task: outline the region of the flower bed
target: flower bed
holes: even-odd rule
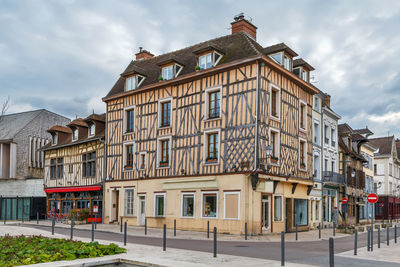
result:
[[[6,236],[0,237],[0,246],[2,249],[0,252],[0,266],[11,266],[24,265],[56,261],[100,257],[107,255],[112,255],[126,252],[126,249],[121,248],[114,244],[106,245],[102,245],[97,242],[87,243],[80,241],[74,241],[63,239],[48,238],[41,236],[35,236],[29,237],[21,235],[23,236]]]

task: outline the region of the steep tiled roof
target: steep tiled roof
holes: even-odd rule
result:
[[[295,57],[299,55],[284,43],[280,43],[267,47],[263,48],[263,52],[266,54],[270,54],[281,51],[285,51],[291,55],[293,57]]]
[[[293,68],[300,66],[304,66],[310,70],[311,71],[315,70],[314,67],[313,67],[303,59],[301,58],[293,60]]]
[[[88,127],[87,123],[81,118],[78,118],[74,120],[67,125],[69,126],[75,126]]]
[[[84,120],[84,121],[88,121],[92,120],[101,122],[105,122],[105,113],[101,114],[92,114],[85,119]]]
[[[37,116],[42,112],[45,110],[43,109],[39,110],[30,111],[0,116],[0,140],[10,140],[15,137],[16,133],[17,134],[29,123]]]
[[[195,72],[195,68],[197,65],[197,58],[196,53],[203,50],[205,51],[211,48],[221,52],[223,56],[218,65],[231,62],[253,56],[261,55],[264,54],[262,46],[253,40],[244,32],[239,32],[237,33],[228,35],[204,42],[179,50],[157,56],[149,59],[132,61],[121,75],[121,76],[106,97],[107,97],[124,92],[124,85],[126,77],[135,73],[138,73],[146,77],[141,86],[157,83],[161,72],[160,64],[173,60],[184,66],[179,76],[181,76]]]
[[[374,138],[370,139],[370,143],[375,147],[379,149],[379,150],[377,154],[380,155],[391,155],[392,153],[392,146],[393,144],[394,136],[390,136],[388,137]]]
[[[400,140],[398,139],[395,141],[397,153],[397,158],[400,159]]]
[[[60,132],[70,134],[72,133],[72,130],[68,127],[57,125],[54,126],[47,130],[50,133],[56,132]]]

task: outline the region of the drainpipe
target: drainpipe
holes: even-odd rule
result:
[[[321,124],[320,122],[321,130],[320,128],[321,135],[320,133],[321,139],[321,158],[320,163],[321,169],[322,191],[322,209],[323,215],[322,213],[321,220],[322,224],[320,225],[323,225],[324,218],[326,211],[324,197],[324,193],[323,195],[324,190],[324,186],[323,175],[326,170],[324,168],[324,143],[324,137],[325,139],[323,128],[324,130],[324,118],[323,105],[323,101],[321,101]]]
[[[256,87],[256,114],[255,137],[255,150],[254,165],[253,172],[257,171],[258,169],[258,143],[259,145],[258,137],[259,117],[259,97],[260,77],[260,67],[261,67],[259,62],[257,62],[257,68]]]

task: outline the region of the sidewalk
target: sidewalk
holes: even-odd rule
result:
[[[207,233],[205,232],[192,231],[176,230],[176,238],[203,240],[207,240]],[[252,236],[248,235],[248,240],[255,241],[265,241],[280,242],[280,233],[271,233],[264,235],[258,235]],[[311,231],[298,232],[298,241],[314,241],[319,240],[318,235],[318,230],[309,230]],[[97,228],[96,231],[100,231],[116,233],[120,233],[121,228],[119,224],[97,224]],[[131,236],[145,236],[143,226],[127,226],[127,233]],[[218,239],[225,241],[239,241],[244,240],[244,235],[240,235],[218,234]],[[147,237],[162,237],[163,233],[163,229],[157,228],[147,228]],[[329,229],[321,229],[321,240],[327,240],[333,236],[333,228]],[[296,242],[295,238],[296,234],[294,233],[285,233],[285,241],[292,242]],[[83,225],[75,225],[74,229],[82,229],[91,230],[91,224],[87,224]],[[43,220],[39,221],[39,225],[51,226],[51,220]],[[167,237],[173,237],[174,233],[173,228],[167,228]],[[56,223],[56,227],[70,228],[71,226],[64,223]],[[347,236],[349,235],[336,232],[335,238],[339,238]],[[36,225],[36,221],[28,221],[23,223]],[[212,238],[212,228],[210,224],[210,238]],[[9,224],[22,223],[19,221],[17,222],[6,222]]]
[[[72,261],[63,261],[39,264],[31,265],[36,267],[73,266],[90,266],[95,263],[106,263],[110,264],[110,260],[123,259],[160,266],[189,267],[199,267],[220,266],[224,267],[241,266],[269,266],[276,267],[280,266],[280,261],[268,260],[219,254],[215,259],[211,252],[209,253],[186,250],[167,248],[167,252],[163,252],[160,247],[149,246],[133,244],[128,244],[125,248],[127,248],[127,253],[117,255],[107,256],[100,258],[81,259]],[[28,234],[26,228],[16,226],[0,224],[0,237],[6,234],[15,235],[40,235],[48,237],[61,238],[65,238],[65,236],[57,234],[53,236],[47,231],[36,229],[30,229]],[[286,262],[285,266],[294,267],[305,267],[311,265],[297,264]],[[74,238],[74,240],[79,240],[90,243],[90,239],[84,238]],[[108,244],[112,242],[102,240],[95,240],[103,244]],[[123,243],[113,242],[123,248]]]

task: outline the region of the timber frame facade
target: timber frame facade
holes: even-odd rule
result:
[[[102,187],[104,175],[104,147],[105,115],[93,114],[84,119],[78,118],[70,123],[66,126],[54,126],[47,131],[52,135],[53,141],[43,148],[45,155],[45,190],[47,197],[47,216],[61,219],[65,219],[71,209],[90,209],[91,218],[97,215],[99,221],[101,221],[103,206],[103,189]]]
[[[161,227],[165,222],[170,228],[176,218],[178,229],[205,231],[208,219],[222,232],[243,233],[246,221],[250,233],[292,231],[296,224],[303,230],[309,229],[308,212],[308,196],[313,186],[312,127],[312,98],[317,89],[269,57],[273,53],[280,53],[291,60],[297,55],[287,47],[277,47],[267,53],[255,40],[255,26],[242,17],[232,23],[232,34],[165,55],[181,62],[184,57],[183,53],[193,53],[193,60],[198,49],[200,56],[209,51],[219,51],[223,56],[218,65],[198,71],[191,70],[185,73],[185,67],[193,63],[184,60],[182,74],[170,80],[151,82],[151,74],[145,75],[144,65],[164,58],[145,55],[146,59],[133,61],[104,100],[107,105],[106,121],[107,163],[105,190],[105,223],[119,222],[120,215],[124,217],[130,225],[142,225],[146,217],[148,227]],[[220,115],[212,118],[208,117],[209,91],[219,91]],[[160,103],[166,100],[171,102],[170,124],[166,127],[160,127]],[[128,91],[122,90],[130,74],[140,74],[146,78],[141,87]],[[209,159],[208,133],[218,133],[217,147],[218,157]],[[169,140],[167,165],[161,160],[161,140]],[[134,111],[134,131],[126,132],[128,111]],[[239,50],[250,51],[236,58],[231,55]],[[273,146],[273,157],[267,157],[267,145]],[[249,24],[254,31],[245,32]],[[129,156],[133,159],[131,164],[127,160]],[[133,148],[133,157],[128,153]],[[272,117],[271,108],[276,111]],[[154,67],[149,71],[156,71]]]

